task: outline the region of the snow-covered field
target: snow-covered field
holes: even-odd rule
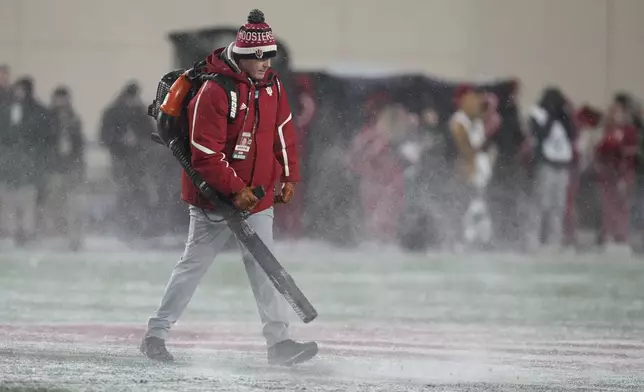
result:
[[[174,328],[167,345],[178,361],[173,364],[153,364],[141,356],[137,348],[147,320],[158,303],[170,271],[179,256],[178,250],[129,250],[118,243],[102,243],[78,254],[48,251],[45,245],[26,251],[5,250],[0,253],[0,391],[28,390],[95,391],[516,391],[644,391],[644,260],[594,254],[534,257],[514,254],[410,255],[391,249],[336,250],[319,244],[280,245],[277,255],[321,314],[317,320],[305,326],[293,315],[293,336],[298,339],[316,339],[320,345],[320,356],[309,363],[291,368],[267,366],[255,303],[236,253],[223,254],[211,268],[181,321]]]

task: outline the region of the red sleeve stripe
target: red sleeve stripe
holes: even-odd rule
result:
[[[237,177],[238,177],[235,170],[231,167],[230,166],[226,159],[225,160],[226,156],[222,151],[221,156],[222,154],[221,161],[226,164],[226,167],[231,169],[236,178]]]

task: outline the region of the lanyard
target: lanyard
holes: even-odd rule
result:
[[[247,119],[250,111],[250,107],[247,108],[242,125],[242,129],[238,137],[232,157],[233,159],[244,160],[247,158],[251,148],[253,139],[258,125],[259,117],[259,90],[255,88],[254,95],[254,108],[255,114],[251,132],[247,132],[245,131]],[[250,106],[252,89],[253,84],[252,83],[248,93],[247,101]]]

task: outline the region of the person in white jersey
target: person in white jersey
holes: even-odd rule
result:
[[[453,115],[450,121],[450,129],[457,153],[457,178],[456,194],[453,200],[457,206],[455,210],[456,216],[460,221],[462,230],[460,238],[467,245],[485,246],[490,244],[492,240],[492,224],[486,201],[486,192],[487,186],[492,176],[493,157],[490,151],[491,141],[487,136],[483,120],[483,97],[474,87],[466,85],[458,88],[455,95],[458,110]]]

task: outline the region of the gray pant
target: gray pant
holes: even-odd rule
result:
[[[83,223],[81,209],[84,204],[84,198],[79,194],[78,177],[77,173],[69,174],[52,173],[47,180],[47,196],[45,202],[45,228],[47,233],[52,234],[64,233],[68,239],[72,244],[80,244],[83,236]]]
[[[4,185],[0,185],[0,225],[2,225],[2,232],[8,236],[15,236],[21,233],[28,236],[35,235],[37,214],[36,215],[37,190],[34,185],[26,185],[18,187],[12,187]]]
[[[201,279],[232,234],[225,223],[211,222],[222,218],[210,211],[207,217],[202,210],[191,206],[189,235],[183,255],[175,267],[165,290],[160,306],[154,316],[149,318],[147,336],[155,336],[165,340],[171,327],[180,317],[193,295]],[[289,321],[288,317],[289,305],[281,294],[276,290],[264,271],[244,247],[240,245],[244,263],[257,304],[263,327],[263,334],[269,347],[289,338],[288,329]],[[249,216],[247,221],[272,251],[273,245],[273,208]]]
[[[530,245],[534,247],[540,243],[540,236],[545,218],[547,223],[546,232],[546,244],[557,246],[562,245],[563,231],[563,220],[565,212],[567,191],[570,178],[570,173],[569,169],[543,164],[537,170],[535,182],[533,208],[528,240]]]

